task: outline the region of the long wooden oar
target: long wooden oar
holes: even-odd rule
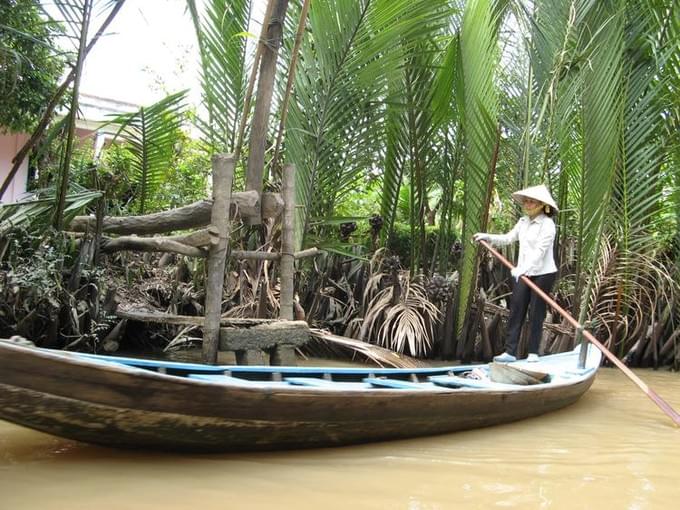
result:
[[[582,325],[527,277],[523,275],[522,280],[548,304],[567,320],[571,324],[577,329],[582,331],[583,336],[594,345],[615,365],[645,393],[663,412],[671,418],[676,426],[680,426],[680,415],[664,400],[637,376],[599,341],[590,333],[584,329]],[[515,268],[507,259],[496,250],[486,241],[480,240],[479,243],[485,247],[509,269]]]

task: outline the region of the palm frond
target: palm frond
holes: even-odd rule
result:
[[[251,2],[247,0],[210,0],[199,4],[194,0],[187,0],[187,5],[192,18],[197,37],[201,63],[201,78],[203,97],[207,118],[199,118],[197,125],[206,137],[213,152],[234,151],[239,123],[243,110],[246,89],[247,57],[246,59],[247,31],[251,13]]]
[[[598,259],[601,239],[607,222],[610,218],[606,213],[609,208],[615,173],[620,161],[620,142],[622,134],[623,101],[621,88],[623,67],[623,13],[619,10],[611,11],[602,3],[587,21],[595,35],[593,42],[596,48],[590,57],[591,61],[584,71],[584,83],[582,116],[583,120],[583,156],[584,166],[581,177],[578,232],[578,249],[577,292],[583,295],[579,316],[582,321],[587,311],[586,298],[593,283],[590,270]]]
[[[5,236],[14,229],[33,230],[43,230],[49,226],[54,210],[55,188],[51,188],[34,192],[34,197],[10,204],[0,204],[0,238]],[[64,223],[67,224],[88,205],[101,196],[100,192],[86,190],[75,185],[66,198],[64,213]]]
[[[297,202],[300,206],[297,217],[299,237],[296,242],[302,243],[309,217],[330,214],[347,192],[357,189],[361,175],[380,166],[386,108],[379,106],[387,91],[387,79],[403,60],[403,48],[419,38],[423,39],[433,30],[438,30],[446,18],[446,11],[439,2],[396,0],[362,0],[355,2],[336,0],[320,0],[312,3],[309,13],[308,33],[301,47],[295,85],[295,99],[290,103],[286,126],[286,158],[297,165]],[[395,45],[396,40],[404,43]]]
[[[108,122],[118,128],[117,136],[128,142],[126,148],[132,156],[131,165],[134,181],[139,187],[140,213],[144,214],[147,197],[162,181],[175,155],[175,145],[179,138],[180,130],[184,117],[186,90],[170,95],[154,104],[148,107],[143,107],[138,111],[117,116]]]
[[[464,246],[460,271],[459,302],[456,333],[461,333],[473,294],[476,272],[477,246],[471,243],[472,235],[485,227],[484,219],[488,210],[490,200],[489,189],[493,177],[491,170],[493,152],[497,142],[498,98],[494,77],[498,57],[496,23],[492,15],[492,2],[485,0],[472,0],[466,4],[460,36],[460,70],[462,78],[463,90],[459,92],[459,107],[462,114],[462,123],[466,144],[466,156],[464,166],[464,190],[465,212],[462,237]]]
[[[409,281],[407,272],[402,272],[400,278],[401,296],[398,302],[393,304],[393,287],[390,286],[378,292],[367,305],[359,339],[374,343],[399,353],[408,353],[415,356],[427,355],[431,350],[434,343],[434,327],[439,320],[440,313],[437,307],[428,300],[426,290],[418,284]]]

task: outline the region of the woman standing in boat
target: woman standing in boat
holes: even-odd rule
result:
[[[517,360],[517,350],[522,326],[528,309],[530,326],[527,361],[531,362],[538,361],[538,353],[546,311],[546,303],[519,278],[524,275],[545,292],[549,293],[556,279],[557,269],[553,255],[553,247],[556,231],[555,224],[552,218],[558,209],[555,202],[546,186],[540,185],[527,188],[513,193],[512,197],[522,205],[525,214],[508,233],[500,235],[485,233],[478,233],[473,236],[475,241],[484,240],[496,245],[505,245],[519,240],[519,253],[516,267],[510,272],[516,281],[512,292],[507,334],[505,344],[505,352],[495,357],[493,361],[508,362]]]

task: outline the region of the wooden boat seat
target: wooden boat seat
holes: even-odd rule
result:
[[[267,387],[272,388],[278,388],[288,386],[287,382],[279,381],[254,381],[236,377],[226,375],[204,374],[189,374],[187,377],[191,379],[197,379],[207,381],[222,383],[244,387],[259,388],[263,388]]]
[[[350,389],[363,390],[371,387],[363,382],[343,382],[333,381],[316,377],[287,377],[283,380],[291,385],[333,389],[344,390]]]
[[[489,380],[482,380],[467,378],[451,375],[443,375],[439,376],[431,376],[427,379],[436,385],[441,386],[457,388],[487,389],[502,390],[515,389],[522,386],[518,385],[493,382]]]
[[[373,378],[369,377],[364,379],[364,382],[370,384],[371,386],[378,387],[395,389],[420,390],[427,389],[432,390],[432,385],[425,383],[419,383],[406,381],[397,379],[383,378]]]

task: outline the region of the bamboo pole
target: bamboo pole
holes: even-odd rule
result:
[[[232,155],[217,154],[212,157],[213,175],[213,193],[214,201],[211,216],[211,226],[217,234],[212,240],[208,258],[208,276],[206,288],[205,321],[204,320],[202,354],[204,363],[213,364],[217,363],[217,353],[219,342],[219,334],[225,265],[228,251],[228,239],[230,230],[229,211],[235,161]]]
[[[284,165],[282,180],[282,193],[284,200],[284,209],[282,221],[282,225],[280,267],[281,286],[280,291],[280,309],[279,318],[283,320],[293,320],[294,294],[294,226],[295,204],[295,166],[291,164]]]
[[[521,280],[526,284],[544,300],[549,305],[567,320],[577,331],[581,330],[584,337],[601,351],[603,355],[622,371],[631,380],[668,416],[669,416],[676,426],[680,426],[680,415],[664,400],[653,390],[636,375],[589,332],[568,312],[559,305],[527,277],[523,275]],[[510,262],[487,242],[483,240],[479,243],[486,248],[504,265],[510,269],[515,268]]]

